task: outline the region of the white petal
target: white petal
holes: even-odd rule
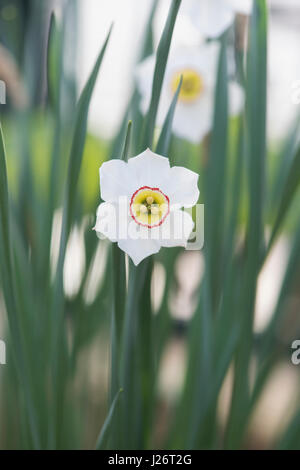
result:
[[[137,265],[144,259],[151,255],[159,252],[160,246],[158,242],[153,240],[147,240],[139,239],[135,240],[131,239],[118,240],[118,245],[123,251],[129,255],[135,265]]]
[[[250,15],[253,3],[253,0],[226,0],[226,2],[235,12],[247,15]]]
[[[234,13],[231,7],[223,0],[188,0],[182,3],[186,3],[186,8],[184,12],[189,15],[191,20],[202,34],[208,37],[219,37],[230,25],[234,19]]]
[[[166,72],[166,82],[170,91],[171,91],[170,82],[174,74],[175,73],[181,70],[188,69],[193,69],[198,72],[201,76],[206,86],[215,82],[215,78],[217,69],[220,46],[217,42],[211,42],[195,47],[181,47],[174,50],[169,59]]]
[[[156,56],[152,55],[144,60],[143,62],[138,65],[135,72],[135,76],[137,84],[138,89],[141,95],[141,100],[140,105],[142,113],[145,114],[148,110],[150,102],[152,89],[152,85],[155,66]]]
[[[127,163],[123,161],[118,159],[114,159],[103,163],[100,169],[100,184],[101,196],[104,201],[117,202],[121,196],[131,196],[137,188],[137,184],[131,171]]]
[[[149,95],[151,94],[151,90],[153,79],[153,74],[155,67],[156,57],[157,56],[153,55],[147,58],[141,63],[138,65],[135,71],[135,75],[140,93],[143,94],[148,93]]]
[[[105,237],[114,242],[118,240],[118,229],[117,225],[118,215],[118,209],[116,205],[108,202],[100,204],[97,210],[97,214],[96,223],[94,228],[99,238]]]
[[[194,143],[199,143],[210,130],[212,126],[213,116],[213,103],[214,105],[213,90],[208,89],[204,94],[195,104],[189,105],[178,103],[174,118],[173,129],[174,134],[181,138],[182,138]]]
[[[199,176],[198,174],[190,170],[183,167],[178,167],[176,166],[171,168],[170,177],[162,185],[163,190],[165,190],[170,200],[171,211],[174,205],[187,208],[192,207],[196,204],[199,198],[198,180]]]
[[[128,164],[130,171],[134,173],[138,185],[136,189],[143,186],[159,187],[161,183],[169,174],[170,170],[170,166],[168,158],[158,155],[148,149],[134,158],[129,159]]]
[[[159,242],[162,247],[170,247],[181,246],[186,247],[189,238],[193,229],[194,225],[193,219],[190,214],[184,211],[180,210],[175,211],[171,212],[163,224],[158,228],[159,234]]]

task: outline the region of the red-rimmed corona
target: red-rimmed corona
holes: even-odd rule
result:
[[[160,226],[166,219],[170,212],[170,201],[168,196],[163,193],[160,188],[156,188],[148,186],[143,186],[134,192],[131,198],[130,205],[130,212],[131,216],[136,223],[144,227],[151,229]]]

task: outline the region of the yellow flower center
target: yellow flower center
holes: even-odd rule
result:
[[[180,70],[175,73],[174,74],[171,81],[171,88],[173,93],[175,93],[177,89],[180,82],[181,74],[183,77],[183,79],[179,95],[179,100],[183,102],[189,103],[197,100],[203,91],[204,87],[204,83],[202,78],[200,74],[196,70],[192,69],[183,69],[185,70]]]
[[[153,188],[145,186],[136,191],[131,198],[130,209],[131,216],[137,224],[152,228],[161,225],[169,213],[169,198],[158,188]]]

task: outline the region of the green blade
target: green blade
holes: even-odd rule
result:
[[[173,0],[160,42],[158,48],[156,56],[156,62],[153,80],[151,98],[149,110],[145,121],[143,141],[142,149],[151,148],[152,144],[156,120],[162,87],[167,63],[170,47],[172,37],[176,19],[181,2],[181,0]]]
[[[249,365],[251,356],[253,336],[253,322],[257,279],[260,267],[263,244],[263,222],[265,179],[266,145],[267,54],[267,8],[265,0],[256,0],[253,4],[253,9],[251,19],[246,84],[246,146],[248,162],[249,209],[248,226],[246,237],[246,259],[243,272],[243,293],[241,303],[243,307],[243,321],[239,345],[236,357],[234,382],[230,413],[226,436],[226,446],[230,448],[237,448],[241,441],[247,420],[250,400],[249,375]]]
[[[298,411],[293,417],[285,432],[281,438],[278,447],[281,450],[300,450],[300,410],[298,410]]]
[[[173,98],[166,117],[165,121],[163,125],[157,145],[156,149],[156,153],[163,155],[167,155],[168,150],[170,146],[171,139],[172,133],[172,128],[175,111],[178,98],[180,91],[182,85],[183,77],[181,76],[177,89]]]
[[[212,134],[212,143],[209,156],[209,161],[205,176],[206,181],[205,192],[206,209],[205,234],[205,248],[206,270],[197,308],[191,329],[190,344],[190,360],[186,383],[185,395],[182,404],[182,410],[181,414],[187,430],[182,434],[186,434],[184,441],[185,448],[198,448],[202,430],[203,420],[209,399],[209,392],[212,386],[212,369],[213,347],[212,326],[214,303],[217,297],[215,272],[220,273],[220,254],[217,247],[221,249],[223,226],[222,215],[224,211],[224,199],[227,155],[228,123],[228,79],[226,49],[227,39],[226,35],[222,38],[218,66],[218,73],[215,94],[214,120]],[[206,442],[210,441],[211,429],[206,434]],[[211,422],[213,428],[213,416]],[[181,425],[177,426],[181,429]]]
[[[116,411],[117,406],[119,402],[120,396],[123,391],[121,388],[117,393],[112,403],[107,417],[104,423],[98,438],[97,441],[95,449],[98,450],[105,450],[108,442],[114,415]]]
[[[58,27],[57,20],[53,12],[51,15],[48,39],[47,62],[48,95],[51,103],[54,109],[59,108],[60,104],[60,82],[62,74],[62,66],[63,58],[62,49],[63,35],[63,31]]]
[[[37,450],[40,446],[40,441],[38,429],[36,412],[34,404],[33,392],[31,386],[30,370],[28,364],[28,357],[25,348],[23,335],[20,326],[18,315],[15,287],[14,273],[11,252],[11,244],[10,223],[9,204],[7,174],[6,163],[6,154],[3,135],[1,125],[0,128],[0,241],[1,277],[11,336],[13,347],[15,364],[19,380],[23,389],[27,411],[30,431],[33,444]]]
[[[77,188],[86,135],[89,106],[100,68],[108,43],[111,33],[110,29],[90,76],[81,94],[76,111],[74,131],[70,155],[67,180],[66,185],[66,195],[64,207],[59,254],[56,273],[51,314],[53,329],[51,336],[51,341],[52,361],[54,409],[56,410],[58,400],[56,396],[60,389],[58,382],[58,370],[59,368],[58,359],[63,347],[65,340],[63,325],[63,304],[64,300],[63,289],[63,269],[68,237],[70,231],[76,198]],[[57,430],[53,429],[53,422],[52,427],[49,437],[49,444],[51,448],[55,444],[55,434]],[[55,422],[55,411],[52,415]],[[65,377],[60,377],[60,380],[65,380]]]
[[[224,236],[225,193],[228,150],[227,152],[228,138],[228,77],[226,49],[227,45],[227,34],[222,38],[218,70],[218,75],[215,94],[215,100],[214,117],[210,151],[205,177],[205,198],[206,210],[205,233],[205,255],[207,266],[206,274],[208,278],[207,286],[211,304],[213,309],[215,309],[218,298],[220,287],[220,277],[222,262],[222,247]]]
[[[117,243],[113,243],[111,248],[112,268],[112,306],[111,329],[111,366],[110,389],[110,397],[111,403],[120,386],[120,376],[121,342],[124,318],[126,299],[126,281],[125,258],[125,253],[118,247]],[[119,448],[120,442],[120,433],[121,429],[120,424],[120,417],[118,414],[112,422],[111,443],[113,448]],[[122,160],[127,162],[130,143],[131,132],[132,124],[130,120],[127,128],[127,132],[122,152],[120,149],[120,151]]]
[[[288,212],[294,197],[299,187],[300,183],[300,147],[299,147],[291,164],[286,178],[280,202],[278,211],[271,235],[267,250],[267,253],[269,253],[271,249]]]

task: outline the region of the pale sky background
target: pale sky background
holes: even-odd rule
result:
[[[129,98],[133,83],[134,65],[151,5],[153,0],[79,0],[79,23],[78,68],[79,86],[82,87],[91,69],[111,23],[114,22],[114,29],[94,94],[90,111],[89,124],[92,131],[97,134],[104,137],[111,137],[116,131]],[[298,45],[300,44],[300,0],[269,0],[272,10],[270,22],[269,55],[269,133],[271,138],[279,139],[284,136],[291,121],[299,110],[299,105],[292,104],[292,85],[296,80],[300,80],[300,57]],[[190,23],[186,20],[179,18],[175,30],[174,47],[178,44],[197,44],[200,40],[198,33]],[[165,21],[170,0],[161,0],[159,9],[156,16],[154,25],[156,42],[158,40]]]

